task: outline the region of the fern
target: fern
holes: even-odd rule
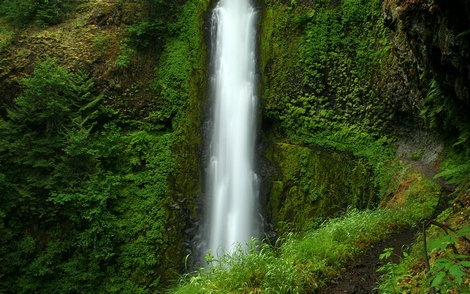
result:
[[[437,174],[436,174],[434,178],[438,178],[441,177],[445,179],[446,179],[449,184],[453,184],[458,183],[463,180],[468,178],[470,175],[470,161],[467,161],[467,162],[452,166],[449,168]]]

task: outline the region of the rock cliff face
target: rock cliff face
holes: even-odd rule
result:
[[[470,104],[470,1],[463,0],[450,2],[444,1],[409,0],[407,1],[384,1],[383,8],[383,17],[385,25],[391,30],[393,49],[399,65],[404,88],[408,90],[408,104],[412,106],[412,111],[416,117],[423,110],[427,120],[434,124],[439,130],[450,132],[446,137],[450,140],[461,135],[466,136],[461,125],[469,123],[467,114]]]

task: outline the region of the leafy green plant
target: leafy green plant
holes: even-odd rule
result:
[[[456,243],[459,238],[470,236],[470,226],[457,231],[443,236],[429,243],[429,247],[433,253],[443,253],[450,247],[452,247],[454,253],[449,254],[444,257],[437,258],[433,264],[429,272],[429,281],[432,287],[434,287],[438,290],[446,292],[452,289],[459,289],[460,293],[470,293],[468,282],[468,280],[465,285],[463,278],[466,274],[466,268],[470,268],[470,262],[467,255],[459,254],[455,246]]]
[[[71,3],[70,0],[39,0],[38,3],[36,15],[37,20],[40,24],[47,25],[54,25],[60,23],[67,15],[71,7]]]
[[[0,14],[6,16],[11,19],[13,23],[19,26],[23,26],[31,21],[35,15],[37,9],[37,5],[36,1],[30,0],[23,1],[13,0],[4,0],[0,5]]]
[[[382,293],[401,293],[402,289],[398,286],[398,282],[402,279],[408,276],[407,272],[407,268],[405,265],[409,262],[405,259],[411,258],[405,250],[403,253],[403,258],[399,263],[387,262],[379,268],[378,267],[377,272],[383,272],[379,279],[379,284],[377,289]],[[394,248],[385,248],[383,252],[379,256],[379,260],[385,260],[391,257],[392,253],[393,255]]]
[[[427,97],[426,95],[425,104],[421,114],[429,121],[430,126],[438,131],[449,143],[453,144],[453,148],[461,152],[466,152],[467,147],[470,143],[470,130],[466,114],[460,110],[467,108],[468,102],[460,99],[456,99],[452,93],[452,87],[435,79],[431,79],[429,83]]]
[[[470,290],[468,289],[468,285],[463,283],[464,282],[463,278],[466,273],[465,268],[470,268],[470,261],[464,259],[469,258],[465,255],[459,255],[453,254],[448,256],[451,259],[443,258],[439,258],[433,265],[430,271],[430,277],[429,279],[431,286],[436,288],[439,290],[447,292],[449,290],[455,289],[459,289],[460,293],[470,293]]]
[[[128,35],[129,40],[134,46],[142,48],[148,47],[151,44],[158,44],[164,39],[168,37],[168,24],[164,20],[160,18],[155,19],[141,22],[128,27],[127,29]]]
[[[458,184],[464,181],[469,178],[470,172],[470,160],[466,154],[461,154],[457,155],[453,154],[446,159],[443,163],[441,167],[442,171],[435,175],[434,178],[438,178],[443,177],[448,183],[453,184]]]
[[[381,260],[389,258],[392,254],[394,250],[394,248],[385,248],[383,252],[379,255],[379,259]]]
[[[81,71],[71,72],[59,65],[55,59],[45,58],[37,62],[32,76],[22,80],[23,92],[15,101],[15,107],[8,109],[8,120],[0,122],[0,131],[3,137],[0,152],[3,162],[0,167],[5,176],[6,187],[3,191],[8,197],[1,204],[0,208],[7,218],[15,218],[19,222],[5,223],[6,227],[10,232],[6,245],[8,249],[4,257],[9,263],[8,270],[4,272],[9,281],[5,288],[13,292],[29,292],[46,293],[77,291],[91,267],[96,266],[93,262],[78,266],[80,260],[88,258],[84,257],[94,251],[96,258],[94,263],[110,257],[102,251],[109,251],[112,243],[110,235],[98,233],[110,230],[104,224],[112,218],[104,208],[109,202],[109,189],[113,186],[109,176],[102,172],[95,139],[101,97],[90,94],[93,82],[86,73]],[[82,286],[81,291],[90,291],[96,280],[90,280],[88,284]],[[62,223],[64,219],[68,221],[68,226],[58,226],[51,230],[52,224]],[[74,238],[63,238],[67,231],[74,231]],[[29,227],[30,222],[38,224],[33,233]],[[69,254],[75,254],[76,258],[63,258]],[[95,243],[90,242],[90,237],[94,233]],[[15,249],[17,244],[23,244],[19,250]],[[99,280],[100,275],[94,277]]]

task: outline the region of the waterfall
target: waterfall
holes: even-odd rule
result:
[[[205,255],[210,249],[212,255],[216,257],[222,253],[229,252],[238,244],[244,245],[253,237],[258,237],[257,211],[259,187],[257,176],[254,171],[254,157],[256,130],[256,115],[257,101],[255,84],[256,80],[255,65],[256,23],[257,15],[249,0],[221,0],[213,11],[212,20],[212,74],[210,84],[213,101],[212,112],[212,137],[210,145],[210,159],[207,172],[208,179],[206,191],[207,211]]]

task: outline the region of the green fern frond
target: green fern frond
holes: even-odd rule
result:
[[[441,177],[447,180],[449,184],[454,184],[459,182],[470,177],[470,161],[460,164],[451,166],[451,167],[435,175],[434,178],[439,178]]]

